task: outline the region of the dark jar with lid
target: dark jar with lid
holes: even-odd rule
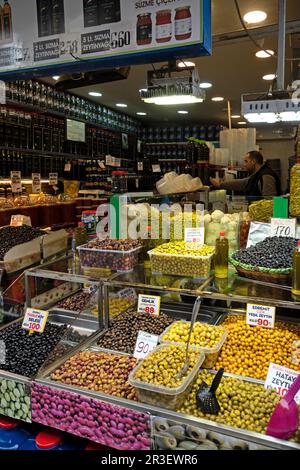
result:
[[[171,40],[172,36],[172,17],[171,10],[163,10],[156,13],[156,42],[159,43],[169,42]]]
[[[190,38],[191,38],[192,32],[192,18],[190,9],[189,5],[185,7],[181,7],[176,9],[175,18],[175,36],[176,40],[186,40]]]
[[[137,44],[138,46],[151,44],[152,40],[152,23],[151,14],[149,13],[144,13],[146,14],[142,14],[138,15],[137,20],[137,27],[136,31],[137,35]]]

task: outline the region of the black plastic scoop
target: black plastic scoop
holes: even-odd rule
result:
[[[224,369],[222,367],[217,373],[213,381],[211,386],[208,385],[203,381],[197,393],[196,397],[197,403],[202,412],[206,414],[218,415],[220,410],[220,406],[217,399],[215,394],[219,386],[222,379],[224,373]]]

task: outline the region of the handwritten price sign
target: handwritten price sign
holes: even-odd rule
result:
[[[138,312],[141,313],[145,313],[158,316],[160,313],[160,306],[161,298],[157,296],[153,296],[140,294],[138,298]]]
[[[246,323],[251,326],[259,326],[267,328],[274,328],[275,323],[276,307],[257,305],[247,304],[247,310]]]
[[[273,237],[290,237],[295,238],[296,236],[296,219],[284,219],[275,218],[271,219],[271,232],[270,236]]]
[[[137,338],[134,354],[135,359],[143,359],[153,350],[154,350],[158,343],[158,336],[154,335],[141,331],[140,331]]]
[[[22,328],[31,332],[34,332],[43,333],[47,322],[48,316],[48,312],[46,311],[28,308],[26,311],[26,313],[22,324]]]

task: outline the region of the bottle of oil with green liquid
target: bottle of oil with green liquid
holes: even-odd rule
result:
[[[299,297],[300,299],[300,239],[297,244],[297,246],[294,251],[293,260],[292,285],[292,294]]]
[[[221,232],[219,238],[218,237],[216,241],[215,264],[215,278],[219,279],[223,279],[228,278],[228,267],[229,247],[229,243],[227,238],[225,238],[225,232]]]

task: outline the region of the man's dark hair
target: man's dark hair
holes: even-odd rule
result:
[[[264,157],[263,156],[260,152],[256,151],[252,151],[248,152],[249,156],[256,161],[257,164],[262,165],[263,165],[264,161]]]

